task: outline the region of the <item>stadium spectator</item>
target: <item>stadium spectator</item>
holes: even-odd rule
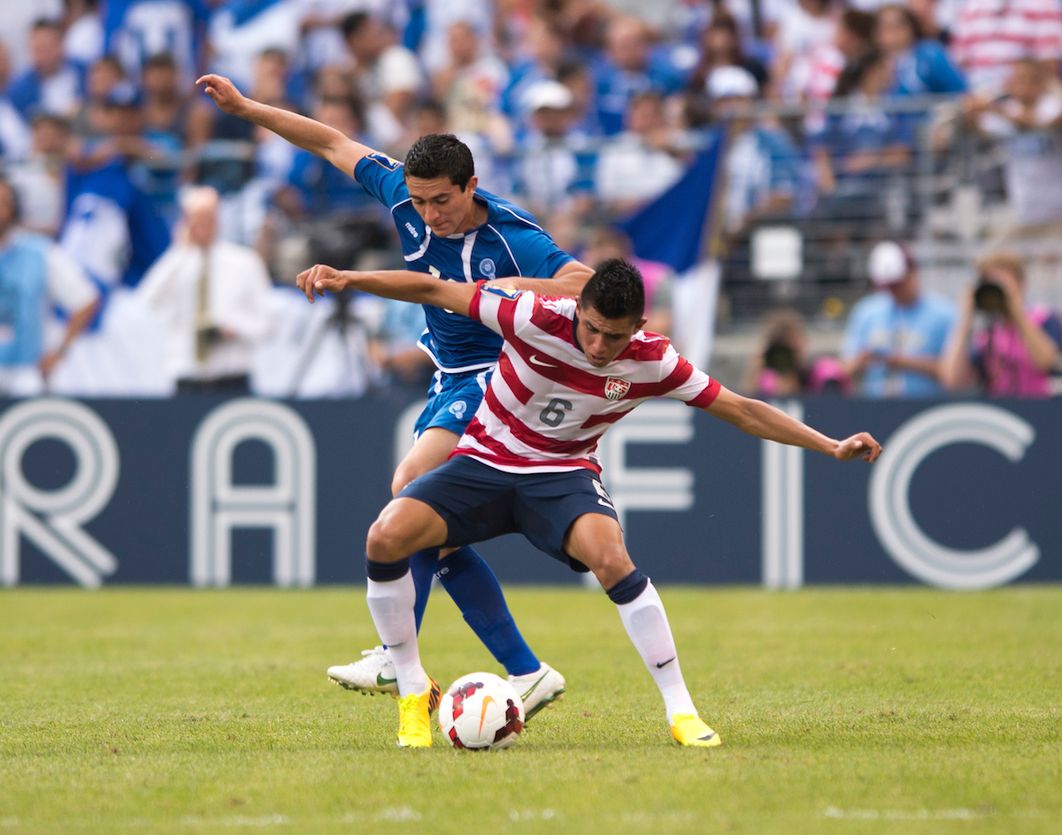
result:
[[[7,91],[8,98],[24,119],[28,120],[39,111],[65,115],[71,115],[75,110],[82,94],[81,76],[76,66],[63,55],[62,25],[55,20],[39,19],[34,23],[29,35],[30,67],[13,79]]]
[[[38,114],[33,121],[31,154],[24,161],[12,163],[7,168],[7,175],[12,186],[18,191],[21,210],[21,224],[25,229],[53,238],[57,236],[64,214],[65,191],[64,186],[65,168],[70,154],[71,132],[69,121],[61,116]]]
[[[636,257],[629,237],[621,230],[613,226],[600,226],[592,231],[588,244],[582,255],[583,261],[590,265],[597,265],[610,259],[623,259],[633,264],[642,275],[645,300],[645,330],[666,335],[670,335],[672,322],[672,301],[671,284],[674,278],[673,271],[665,264]]]
[[[810,97],[812,86],[812,63],[817,52],[833,43],[841,6],[833,0],[797,0],[779,8],[778,28],[774,43],[778,55],[771,66],[770,97],[786,101],[801,101]]]
[[[816,169],[816,179],[820,197],[815,213],[845,229],[848,237],[858,232],[874,237],[873,224],[883,222],[889,175],[907,170],[912,160],[916,137],[913,116],[890,109],[883,97],[891,83],[891,63],[882,52],[865,53],[847,66],[839,80],[832,99],[846,101],[850,106],[844,110],[830,112],[821,131],[810,138]]]
[[[208,187],[194,187],[181,194],[182,227],[177,240],[148,271],[137,292],[141,300],[155,312],[165,334],[165,365],[178,393],[207,393],[248,394],[253,348],[270,332],[270,284],[264,263],[253,250],[217,239],[218,192]]]
[[[31,144],[31,135],[29,129],[19,113],[5,96],[0,95],[0,158],[8,162],[22,159],[30,152]]]
[[[832,42],[819,45],[812,54],[807,89],[808,99],[813,102],[827,101],[834,93],[840,76],[845,67],[872,49],[875,18],[872,14],[852,8],[846,8],[838,18],[836,31]]]
[[[525,104],[533,131],[523,140],[514,183],[514,190],[534,214],[548,214],[559,211],[572,211],[580,215],[589,209],[593,201],[593,175],[595,154],[587,138],[578,134],[574,128],[572,108],[573,99],[567,87],[557,81],[545,80],[532,85],[525,93]]]
[[[1057,73],[1062,52],[1062,7],[1057,0],[963,0],[952,31],[951,54],[965,74],[969,87],[975,93],[991,96],[997,95],[1003,90],[1015,62],[1022,59],[1031,59],[1043,62],[1052,73]]]
[[[370,343],[371,359],[383,372],[388,380],[421,389],[428,385],[435,368],[431,359],[419,346],[418,341],[426,326],[424,312],[421,306],[391,300],[384,300],[384,316]]]
[[[34,396],[42,392],[50,376],[72,343],[87,326],[95,314],[98,296],[95,288],[77,265],[52,241],[39,235],[19,230],[19,203],[17,193],[10,183],[0,179],[0,395],[18,397]],[[53,348],[47,345],[46,326],[53,303],[64,310],[68,316],[62,342]]]
[[[431,81],[435,97],[445,105],[449,129],[459,135],[475,134],[484,137],[492,148],[506,150],[512,147],[512,130],[500,111],[501,94],[508,84],[509,73],[505,65],[485,48],[484,33],[469,21],[459,20],[451,25],[447,33],[448,59],[446,64],[432,74]]]
[[[722,165],[725,178],[725,190],[722,199],[723,230],[732,245],[747,237],[750,227],[759,220],[786,214],[792,209],[799,179],[798,154],[786,132],[752,115],[751,108],[758,96],[758,88],[754,76],[739,67],[719,67],[709,75],[706,89],[711,103],[713,117],[727,124],[729,140]]]
[[[300,27],[303,11],[297,0],[223,0],[210,15],[208,34],[212,68],[231,77],[244,88],[249,87],[253,79],[255,60],[264,49],[278,50],[290,57],[297,55],[300,44]],[[146,53],[142,60],[152,53]]]
[[[967,100],[965,110],[968,121],[984,134],[1002,141],[1005,149],[1004,166],[1007,196],[1012,213],[1012,223],[997,242],[1013,238],[1055,238],[1062,230],[1062,189],[1044,185],[1062,182],[1062,95],[1057,78],[1039,61],[1025,59],[1015,63],[1004,89],[1005,98],[989,98],[974,95]]]
[[[86,76],[85,93],[78,106],[72,120],[72,128],[74,135],[80,139],[97,139],[106,132],[105,127],[106,118],[103,113],[108,97],[116,86],[126,81],[126,73],[121,63],[113,56],[105,55],[89,66]]]
[[[896,3],[888,3],[877,10],[874,36],[875,46],[889,58],[892,70],[893,82],[889,91],[895,95],[958,94],[966,91],[966,81],[961,72],[952,62],[940,41],[925,37],[918,19],[909,7]]]
[[[753,356],[745,375],[744,389],[760,397],[781,398],[824,393],[846,394],[851,390],[850,382],[840,362],[835,357],[823,356],[812,359],[809,355],[807,323],[797,310],[781,309],[770,312],[765,316],[761,326],[760,351]]]
[[[197,60],[203,49],[201,31],[207,22],[211,8],[216,8],[219,14],[225,10],[210,0],[107,0],[103,8],[104,52],[118,58],[129,78],[138,79],[144,62],[153,55],[168,53],[174,56],[179,67],[182,84],[189,84],[194,80]],[[246,9],[262,4],[246,3]]]
[[[766,86],[769,76],[766,66],[755,58],[746,54],[743,47],[737,21],[730,14],[720,13],[715,15],[703,31],[700,38],[700,57],[688,80],[688,88],[697,91],[703,90],[708,77],[715,68],[733,66],[741,67],[751,73],[761,89]]]
[[[632,97],[637,93],[653,90],[665,95],[677,92],[684,86],[685,80],[681,72],[662,55],[653,51],[649,33],[645,24],[637,18],[618,14],[608,22],[605,34],[606,50],[596,69],[596,97],[599,122],[602,130],[606,135],[617,134],[623,129],[625,113]]]
[[[940,363],[956,316],[952,304],[944,298],[922,291],[916,264],[907,249],[892,241],[883,241],[874,247],[869,257],[868,270],[875,291],[855,304],[846,325],[842,354],[846,374],[855,382],[857,392],[868,397],[929,397],[941,394]]]
[[[529,128],[525,119],[524,101],[528,88],[542,80],[559,80],[560,65],[565,62],[570,52],[570,44],[566,34],[562,29],[545,17],[535,16],[528,27],[527,41],[524,47],[525,52],[512,63],[508,85],[502,93],[501,102],[502,111],[510,120],[517,135],[522,135]]]
[[[665,124],[663,101],[659,93],[648,91],[632,97],[625,119],[627,130],[610,138],[603,144],[596,165],[594,175],[596,195],[607,211],[613,214],[624,214],[635,210],[667,189],[682,175],[683,167],[673,150],[675,146],[671,131]]]
[[[961,390],[975,384],[984,394],[995,397],[1047,397],[1050,393],[1050,374],[1058,367],[1062,345],[1062,324],[1056,315],[1041,307],[1029,306],[1024,299],[1024,265],[1020,256],[1005,252],[995,252],[978,261],[978,278],[963,298],[960,315],[941,363],[941,377],[948,389]],[[976,324],[975,318],[979,313],[987,319],[981,327]]]
[[[88,68],[104,54],[104,32],[99,0],[64,0],[64,24],[63,51],[67,58],[82,68]]]
[[[5,57],[9,57],[11,73],[18,73],[30,66],[30,35],[34,23],[42,19],[58,21],[62,19],[63,11],[62,0],[27,0],[27,2],[9,2],[3,4],[3,13],[0,17],[0,40],[5,46]]]
[[[344,19],[342,25],[343,34],[355,64],[353,71],[359,97],[366,103],[366,131],[385,148],[396,147],[407,141],[413,106],[420,94],[424,80],[416,55],[396,42],[394,31],[379,19],[365,12],[355,12]]]

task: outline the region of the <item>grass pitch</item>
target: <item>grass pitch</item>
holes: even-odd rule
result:
[[[431,750],[401,751],[394,747],[395,706],[391,699],[360,697],[327,684],[323,669],[376,642],[361,591],[16,590],[0,593],[0,833],[178,832],[523,832],[974,833],[1062,831],[1062,589],[1053,587],[956,595],[927,590],[816,590],[779,594],[750,590],[663,589],[686,678],[705,719],[724,737],[722,749],[680,750],[670,742],[659,698],[605,596],[576,589],[515,589],[509,595],[514,613],[536,651],[568,676],[568,694],[559,705],[537,717],[513,749],[489,754],[452,751],[440,739]],[[422,652],[428,670],[444,684],[466,671],[496,669],[443,592],[436,591],[425,625]]]

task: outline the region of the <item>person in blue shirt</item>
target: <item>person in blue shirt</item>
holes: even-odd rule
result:
[[[870,253],[868,272],[877,292],[860,300],[853,309],[847,322],[841,357],[847,373],[856,384],[858,393],[868,397],[931,397],[941,394],[941,362],[955,318],[955,309],[948,299],[921,291],[916,264],[907,249],[894,241],[882,241]]]
[[[38,111],[68,115],[74,111],[83,93],[83,80],[80,68],[64,57],[61,24],[43,17],[34,23],[29,34],[30,66],[11,81],[5,94],[23,119],[29,121]]]
[[[889,92],[894,95],[911,96],[964,93],[967,89],[967,83],[962,73],[949,57],[944,47],[939,41],[924,37],[917,17],[911,9],[901,4],[887,4],[879,8],[876,14],[874,44],[887,55],[892,65],[892,83]]]
[[[450,134],[429,134],[416,141],[400,163],[312,119],[245,98],[228,79],[211,73],[198,80],[219,109],[250,121],[319,156],[355,178],[367,192],[389,209],[401,243],[406,268],[435,276],[441,280],[464,282],[513,276],[519,289],[546,291],[553,295],[577,295],[593,271],[559,249],[528,212],[479,188],[469,148]],[[445,462],[479,405],[500,351],[501,337],[480,324],[445,310],[425,305],[427,327],[420,344],[437,366],[428,402],[417,423],[415,445],[396,469],[391,488],[395,495],[410,482]],[[433,575],[437,575],[478,637],[505,668],[530,716],[559,696],[565,687],[560,673],[535,657],[512,620],[496,577],[477,552],[466,546],[440,557],[436,548],[413,557],[416,623],[421,623]],[[327,675],[338,684],[362,692],[397,692],[394,666],[384,647],[365,651],[360,662],[330,667]]]

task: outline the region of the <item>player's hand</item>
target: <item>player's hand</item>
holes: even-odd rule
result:
[[[842,461],[846,461],[861,457],[869,463],[875,461],[881,455],[882,447],[869,433],[863,432],[852,436],[839,442],[833,452],[833,457]]]
[[[247,99],[241,94],[232,81],[225,77],[215,74],[205,74],[196,81],[196,85],[205,85],[204,90],[205,94],[211,98],[220,110],[238,116]]]
[[[296,286],[306,294],[307,300],[313,303],[316,296],[322,296],[327,292],[340,292],[348,286],[348,280],[343,273],[327,265],[318,264],[300,273],[296,278]]]
[[[47,381],[62,357],[61,351],[56,350],[47,353],[42,356],[38,365],[41,376]]]

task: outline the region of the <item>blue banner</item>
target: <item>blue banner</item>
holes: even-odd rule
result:
[[[823,398],[779,404],[833,437],[868,429],[885,444],[885,453],[877,464],[839,463],[824,456],[751,438],[697,410],[669,402],[648,403],[610,430],[600,450],[606,484],[618,507],[635,562],[660,582],[741,583],[792,589],[806,583],[924,583],[955,589],[985,588],[1011,582],[1062,581],[1062,516],[1056,507],[1057,465],[1062,459],[1062,401],[872,402]],[[412,393],[395,392],[348,402],[188,399],[142,401],[0,400],[0,583],[171,584],[214,586],[248,583],[294,586],[362,582],[365,532],[388,498],[392,469],[408,447],[420,403]],[[578,583],[578,578],[513,535],[482,548],[502,580],[515,582]]]

